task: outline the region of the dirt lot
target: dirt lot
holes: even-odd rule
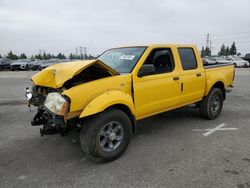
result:
[[[39,127],[31,127],[30,122],[35,112],[31,113],[24,100],[24,88],[30,84],[29,77],[35,72],[0,72],[0,187],[172,187],[228,187],[234,187],[243,188],[250,187],[250,68],[237,70],[234,90],[227,96],[221,116],[217,119],[212,121],[205,120],[200,117],[197,109],[189,108],[184,108],[145,119],[138,123],[138,133],[132,140],[128,149],[122,157],[113,162],[105,164],[97,164],[87,159],[80,149],[77,133],[62,137],[58,135],[41,137],[39,133]],[[222,130],[213,129],[220,126]]]

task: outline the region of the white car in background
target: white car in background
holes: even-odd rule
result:
[[[229,57],[226,59],[235,65],[235,67],[249,67],[250,66],[248,61],[245,60],[239,57]]]
[[[223,64],[228,63],[226,64],[231,64],[232,62],[222,57],[214,56],[212,57],[211,57],[207,59],[206,58],[205,64]]]

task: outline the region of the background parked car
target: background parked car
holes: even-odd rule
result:
[[[35,60],[33,61],[32,61],[28,64],[29,68],[29,70],[39,70],[40,65],[42,64],[42,60]]]
[[[39,70],[42,70],[54,64],[60,63],[60,59],[49,59],[51,60],[46,60],[42,61],[40,65],[39,66]]]
[[[29,63],[32,61],[28,59],[20,59],[22,60],[17,60],[12,63],[10,67],[11,71],[20,70],[29,70]]]
[[[248,53],[242,58],[245,60],[249,62],[250,64],[250,53]]]
[[[210,58],[206,60],[205,64],[221,64],[224,63],[222,64],[229,63],[230,65],[231,61],[224,59],[226,58],[214,56],[212,57],[210,57]]]
[[[231,61],[235,66],[236,67],[248,67],[249,66],[249,62],[239,57],[228,57],[227,60]]]
[[[0,70],[10,70],[10,67],[12,66],[10,66],[12,62],[13,61],[7,58],[1,58],[0,61]]]

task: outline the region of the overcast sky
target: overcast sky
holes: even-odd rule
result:
[[[86,46],[89,53],[96,55],[108,48],[127,45],[143,45],[151,43],[185,43],[196,44],[200,49],[205,43],[207,33],[211,34],[212,40],[213,52],[217,53],[221,44],[231,45],[232,41],[236,41],[236,45],[239,51],[243,53],[250,52],[250,0],[176,0],[172,1],[168,0],[155,0],[151,1],[139,0],[49,0],[0,0],[0,55],[6,54],[10,50],[18,54],[24,52],[29,55],[36,53],[41,49],[54,54],[61,52],[67,54],[75,52],[75,48],[81,46]]]

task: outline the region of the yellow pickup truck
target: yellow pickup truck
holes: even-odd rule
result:
[[[32,77],[33,87],[26,89],[26,96],[29,100],[29,104],[37,106],[38,111],[31,123],[33,126],[44,125],[40,131],[41,135],[50,135],[58,133],[64,135],[72,129],[80,129],[80,137],[81,147],[88,157],[96,161],[103,162],[111,161],[119,157],[126,149],[132,136],[136,131],[136,121],[157,114],[191,104],[196,104],[199,109],[201,116],[207,119],[214,119],[218,117],[221,112],[227,91],[231,91],[235,73],[234,66],[229,64],[220,64],[203,67],[202,61],[196,46],[192,45],[150,45],[148,46],[136,46],[116,48],[105,51],[98,59],[81,61],[70,62],[53,65],[39,72]]]

